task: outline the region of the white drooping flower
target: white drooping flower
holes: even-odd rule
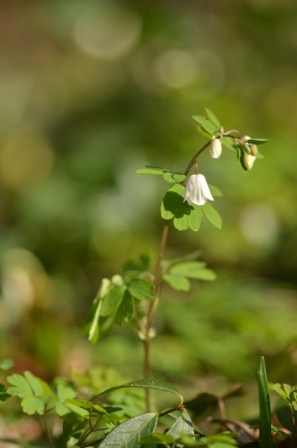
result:
[[[209,149],[210,154],[212,158],[217,159],[219,158],[222,152],[222,146],[221,141],[217,138],[213,138],[210,144]]]
[[[214,200],[209,188],[206,180],[203,174],[194,174],[189,177],[187,181],[185,194],[184,198],[184,202],[187,201],[189,205],[204,205],[207,200]]]

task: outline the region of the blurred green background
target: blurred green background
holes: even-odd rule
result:
[[[186,1],[168,0],[151,1],[89,0],[17,0],[0,4],[0,54],[0,224],[1,292],[0,307],[1,355],[15,359],[17,370],[28,369],[46,378],[66,372],[70,366],[81,369],[96,365],[118,368],[123,375],[132,378],[141,377],[142,345],[135,332],[128,328],[114,328],[92,348],[81,334],[81,327],[102,277],[116,274],[126,260],[146,251],[156,255],[162,224],[158,206],[168,186],[161,179],[136,175],[135,170],[149,163],[182,172],[193,155],[205,142],[191,117],[209,107],[219,118],[226,129],[236,128],[255,138],[268,138],[269,142],[260,149],[265,158],[257,161],[248,174],[242,170],[233,153],[225,149],[221,158],[213,161],[206,152],[200,159],[199,168],[211,183],[220,188],[224,195],[215,204],[223,219],[223,230],[217,230],[205,221],[199,233],[170,231],[167,257],[178,257],[199,249],[202,257],[219,275],[214,283],[194,283],[190,294],[178,294],[164,288],[163,301],[155,324],[159,334],[153,343],[153,368],[156,375],[188,387],[204,378],[218,376],[233,381],[254,381],[260,355],[266,355],[270,379],[296,383],[297,343],[297,304],[296,281],[297,255],[296,125],[297,119],[297,4],[295,0]]]

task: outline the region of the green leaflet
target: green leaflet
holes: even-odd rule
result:
[[[167,282],[172,288],[178,291],[189,291],[190,287],[190,282],[185,276],[172,274],[168,273],[170,274],[164,274],[163,276],[163,280]]]
[[[214,208],[208,200],[202,207],[203,208],[203,212],[204,214],[211,223],[212,224],[217,228],[220,229],[222,228],[222,220],[219,214]]]
[[[188,204],[184,199],[185,186],[178,184],[174,184],[166,193],[163,199],[161,206],[161,215],[163,219],[168,220],[173,218],[173,223],[175,228],[179,230],[185,230],[189,228],[195,231],[199,230],[203,213],[201,207],[193,207]]]
[[[186,262],[177,264],[172,266],[170,273],[177,276],[179,275],[194,279],[209,280],[213,280],[216,278],[216,274],[210,269],[206,268],[204,262],[194,261],[188,261]]]
[[[129,292],[135,299],[142,300],[152,300],[154,297],[155,293],[153,284],[148,282],[145,280],[138,278],[134,278],[136,279],[132,279],[127,285],[127,288]]]
[[[115,317],[115,322],[116,324],[121,326],[125,323],[126,323],[130,322],[133,317],[135,309],[135,305],[133,299],[128,291],[125,291],[125,293],[122,301],[119,307]]]
[[[208,119],[211,120],[218,129],[222,127],[221,126],[220,122],[216,116],[210,109],[206,108],[205,108]]]
[[[126,289],[126,285],[117,285],[112,288],[104,298],[100,313],[100,316],[108,316],[116,312],[121,303]]]
[[[181,182],[185,180],[186,176],[186,175],[182,173],[176,172],[159,167],[149,166],[144,166],[146,167],[137,170],[136,172],[137,174],[156,175],[162,175],[163,179],[168,182],[171,183]]]
[[[114,391],[119,390],[125,388],[136,388],[153,389],[167,392],[172,393],[179,396],[181,399],[181,396],[179,392],[175,387],[168,383],[164,381],[152,379],[140,379],[114,387],[108,389],[104,391],[97,395],[98,396],[106,395]]]
[[[194,435],[194,430],[190,415],[188,414],[187,410],[184,410],[174,423],[167,433],[168,434],[172,436],[175,440],[179,438],[181,434],[187,434]]]
[[[215,280],[216,276],[215,272],[205,267],[205,263],[200,261],[184,261],[186,262],[177,263],[173,264],[166,273],[162,275],[163,280],[167,282],[173,289],[178,290],[187,291],[191,288],[189,278],[209,281]]]
[[[145,414],[141,414],[126,421],[122,423],[117,426],[107,435],[99,446],[99,448],[134,448],[138,446],[138,442],[144,437],[152,434],[156,427],[158,419],[158,413],[147,413]]]

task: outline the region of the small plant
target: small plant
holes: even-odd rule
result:
[[[220,397],[210,394],[202,394],[186,402],[177,389],[168,383],[152,378],[150,361],[151,339],[157,335],[153,323],[161,297],[161,286],[163,281],[176,291],[189,291],[192,280],[213,281],[217,276],[203,261],[197,258],[197,253],[184,255],[180,258],[172,260],[165,259],[166,245],[170,224],[179,231],[190,229],[198,232],[203,216],[217,228],[222,228],[222,219],[212,204],[221,193],[216,186],[209,184],[202,172],[198,158],[207,148],[212,159],[219,159],[224,147],[233,151],[244,171],[249,171],[257,159],[262,157],[257,148],[268,140],[252,138],[235,129],[225,131],[218,119],[210,110],[206,109],[206,116],[193,116],[194,120],[199,123],[198,129],[208,140],[191,158],[184,170],[177,172],[154,166],[147,166],[138,170],[137,174],[162,177],[170,186],[161,203],[161,214],[163,225],[159,251],[153,271],[150,258],[147,254],[140,255],[138,259],[127,261],[122,272],[102,281],[87,318],[84,331],[90,342],[97,343],[101,333],[114,324],[119,325],[129,324],[137,329],[139,338],[143,341],[143,378],[125,383],[117,376],[109,383],[103,380],[104,371],[99,369],[83,374],[72,372],[68,378],[57,378],[51,386],[29,372],[9,375],[6,380],[10,387],[1,389],[2,402],[10,396],[16,396],[20,399],[23,412],[29,415],[35,415],[39,417],[48,441],[46,446],[69,447],[117,447],[190,447],[229,448],[243,445],[247,442],[241,442],[240,431],[234,429],[226,417],[225,402],[229,397],[242,393],[241,387],[237,387]],[[266,374],[262,362],[258,378],[260,405],[260,447],[272,447],[269,409],[266,401],[268,392]],[[160,410],[151,392],[172,394],[175,398],[171,407]],[[207,436],[202,431],[204,422],[220,425],[220,429]],[[219,411],[220,418],[209,417],[205,420],[205,410],[211,408]],[[54,435],[56,426],[60,425],[58,435]],[[8,369],[4,361],[2,369]]]

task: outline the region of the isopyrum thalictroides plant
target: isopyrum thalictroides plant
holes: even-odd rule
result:
[[[118,325],[130,324],[137,328],[139,337],[143,342],[143,378],[119,385],[119,377],[106,379],[106,370],[97,368],[85,373],[72,372],[68,378],[57,378],[51,386],[27,371],[23,375],[13,374],[5,378],[10,387],[0,389],[0,398],[3,402],[10,396],[16,396],[20,398],[23,411],[40,419],[47,442],[41,446],[74,447],[129,448],[144,447],[201,447],[224,448],[244,445],[238,433],[231,430],[225,414],[224,399],[240,392],[236,388],[219,397],[212,394],[203,394],[185,403],[177,388],[163,381],[152,378],[150,363],[151,340],[155,333],[153,322],[161,297],[161,285],[164,281],[173,289],[179,291],[189,291],[191,279],[211,281],[217,276],[203,261],[197,259],[197,254],[184,255],[176,260],[165,259],[166,245],[170,225],[179,231],[190,229],[198,232],[203,216],[216,227],[221,229],[222,221],[214,206],[216,196],[221,196],[221,192],[205,178],[199,156],[205,151],[209,151],[209,160],[220,158],[223,148],[232,150],[245,171],[251,170],[256,160],[262,157],[257,148],[268,140],[249,137],[236,129],[225,131],[215,114],[206,108],[206,116],[195,115],[194,120],[199,124],[198,129],[208,140],[193,156],[181,172],[154,166],[147,166],[136,170],[138,174],[162,177],[170,186],[161,203],[161,214],[163,225],[156,265],[152,271],[149,255],[140,255],[138,259],[126,262],[122,272],[102,281],[87,318],[84,330],[90,342],[97,343],[100,333],[114,323]],[[209,407],[218,409],[221,417],[221,431],[205,436],[197,424],[197,418]],[[172,407],[161,410],[151,403],[151,390],[172,393],[176,398]],[[1,366],[3,372],[11,367],[7,361],[3,361]]]

